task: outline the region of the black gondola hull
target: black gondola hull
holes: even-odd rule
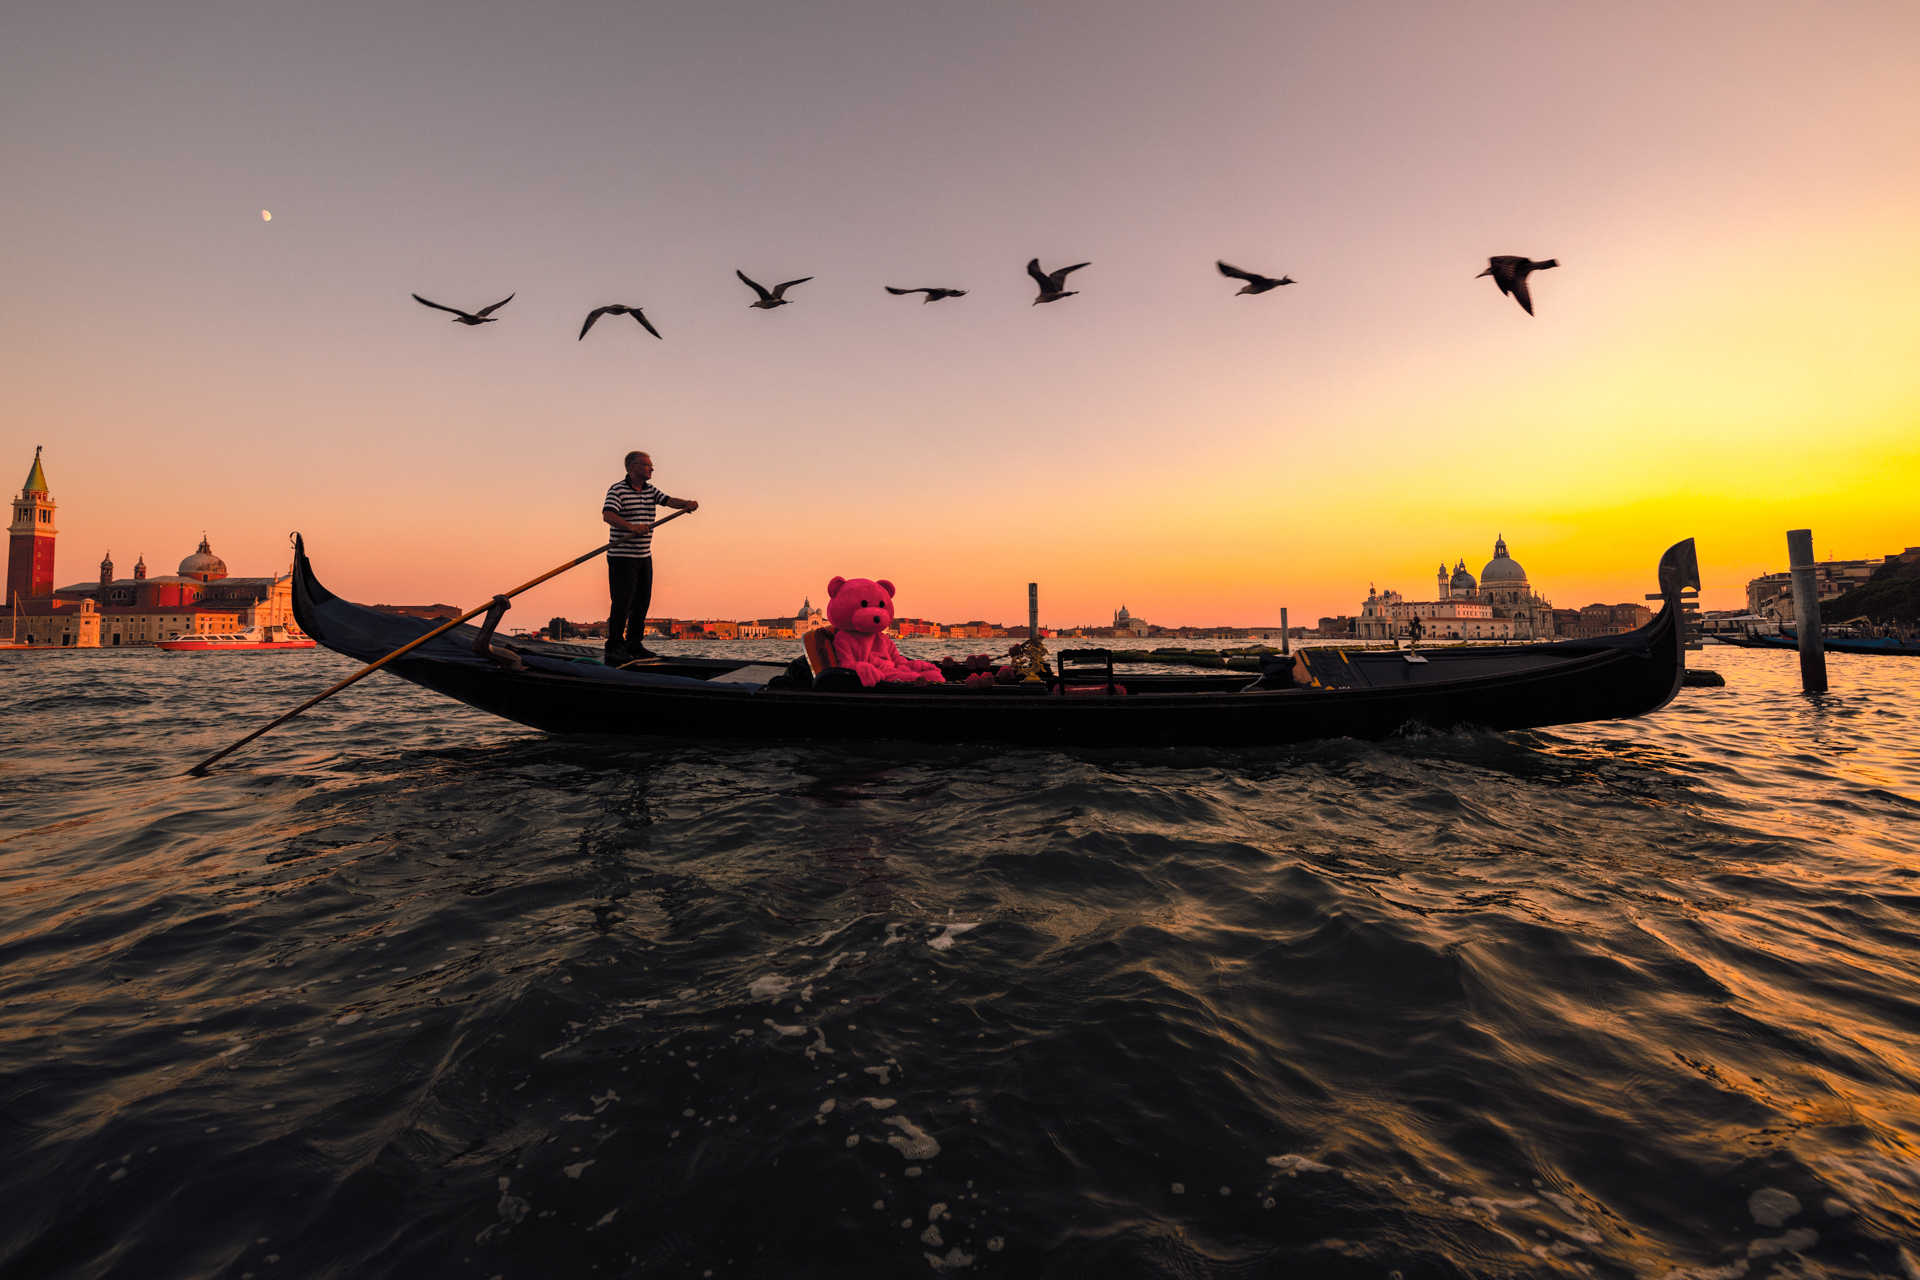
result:
[[[503,718],[551,733],[752,740],[891,739],[929,743],[994,743],[1022,746],[1258,746],[1343,737],[1376,740],[1419,730],[1479,729],[1508,730],[1631,717],[1657,710],[1675,695],[1685,674],[1682,638],[1675,624],[1679,588],[1694,572],[1690,541],[1669,552],[1660,569],[1668,603],[1646,628],[1594,642],[1424,650],[1419,664],[1394,651],[1351,654],[1353,685],[1295,690],[1250,690],[1251,677],[1226,675],[1167,682],[1188,691],[1149,692],[1153,677],[1128,681],[1140,693],[1112,697],[1015,692],[916,692],[909,688],[844,693],[717,685],[621,683],[602,668],[589,677],[548,670],[511,671],[471,655],[473,628],[459,628],[385,668],[397,676]],[[302,547],[296,554],[294,603],[297,620],[321,645],[369,662],[425,633],[431,624],[368,610],[336,598],[316,581]],[[683,670],[722,669],[734,664],[688,660]],[[584,651],[544,645],[558,654]]]

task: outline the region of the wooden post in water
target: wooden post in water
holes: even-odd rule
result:
[[[1282,655],[1290,654],[1290,645],[1288,625],[1288,610],[1285,606],[1280,609],[1282,625]]]
[[[1028,592],[1029,636],[1024,646],[1017,647],[1012,656],[1012,665],[1016,672],[1024,673],[1023,682],[1043,682],[1046,678],[1046,649],[1039,635],[1037,583],[1029,583]]]
[[[1826,692],[1828,687],[1811,529],[1791,530],[1786,534],[1803,692]]]

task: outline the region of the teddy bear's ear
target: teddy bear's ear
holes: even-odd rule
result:
[[[896,589],[890,581],[884,580],[876,580],[876,584],[886,592],[890,599],[897,595]]]
[[[838,593],[846,583],[846,579],[836,575],[828,584],[828,594],[830,599],[837,595]]]

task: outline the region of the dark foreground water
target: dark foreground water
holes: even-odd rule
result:
[[[1729,688],[1689,691],[1656,718],[1527,734],[1465,734],[1256,751],[1007,752],[967,747],[632,743],[544,738],[379,676],[196,780],[181,768],[349,668],[333,655],[0,654],[0,1275],[89,1277],[1014,1276],[1020,1277],[1913,1276],[1920,1273],[1920,662],[1833,657],[1834,694],[1799,696],[1792,655],[1708,649]]]

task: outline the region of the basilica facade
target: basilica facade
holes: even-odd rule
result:
[[[1474,640],[1551,639],[1555,636],[1552,603],[1535,592],[1522,565],[1511,557],[1503,537],[1497,537],[1493,556],[1476,579],[1461,558],[1451,572],[1443,562],[1438,567],[1435,598],[1429,601],[1408,601],[1398,591],[1379,591],[1371,586],[1356,623],[1356,634],[1359,639],[1398,640],[1417,634],[1423,640]]]

